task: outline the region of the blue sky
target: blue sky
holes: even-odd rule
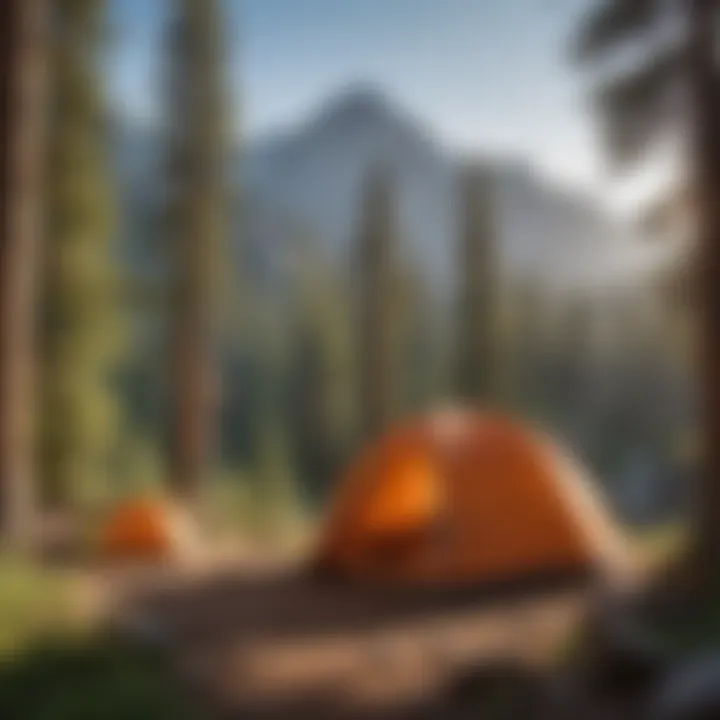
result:
[[[524,156],[550,175],[583,186],[609,199],[609,180],[604,173],[593,123],[587,113],[587,77],[568,63],[567,42],[587,0],[226,0],[227,30],[231,87],[235,97],[238,132],[251,137],[299,120],[335,91],[354,80],[375,83],[408,109],[423,117],[449,147]],[[150,119],[157,110],[158,84],[158,49],[169,0],[111,0],[111,14],[116,36],[111,65],[110,97],[128,115]]]

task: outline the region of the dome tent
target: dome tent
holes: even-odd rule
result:
[[[601,501],[577,463],[547,439],[506,418],[467,410],[449,410],[410,420],[370,445],[350,467],[340,486],[314,558],[314,569],[369,582],[398,583],[491,583],[512,581],[526,577],[600,570],[625,556],[624,544]]]
[[[196,548],[197,542],[194,524],[188,514],[175,503],[163,499],[147,497],[139,497],[129,499],[119,504],[113,511],[102,528],[100,540],[100,551],[105,558],[116,560],[153,561],[163,561],[192,554]]]

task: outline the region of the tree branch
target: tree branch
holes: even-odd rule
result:
[[[653,28],[662,14],[663,0],[604,0],[587,17],[574,41],[571,52],[574,59],[579,62],[587,62],[597,59],[620,43],[639,33],[648,32]]]

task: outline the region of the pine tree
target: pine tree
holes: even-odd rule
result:
[[[91,493],[102,491],[109,472],[109,462],[118,410],[111,386],[120,347],[119,287],[115,273],[113,192],[108,163],[109,144],[102,93],[102,51],[106,36],[104,0],[59,0],[54,5],[52,56],[53,90],[49,144],[47,243],[44,262],[42,424],[43,493],[47,502],[54,505],[86,500]]]
[[[167,241],[171,270],[171,414],[170,483],[176,494],[188,500],[197,500],[215,445],[219,373],[217,369],[218,306],[222,269],[220,261],[225,230],[227,202],[225,103],[223,83],[223,55],[221,3],[217,0],[176,0],[169,42],[167,183],[169,187],[167,222]]]
[[[405,255],[396,274],[397,279],[395,320],[397,341],[393,368],[394,376],[398,378],[397,388],[393,399],[402,414],[415,413],[426,409],[447,393],[445,370],[447,349],[439,309],[423,275]]]
[[[670,131],[675,131],[688,149],[687,165],[693,202],[697,237],[697,269],[703,341],[701,365],[704,467],[698,490],[694,525],[699,566],[707,577],[715,577],[714,569],[720,566],[720,196],[720,91],[717,56],[719,6],[715,0],[598,0],[596,8],[585,21],[578,38],[578,55],[581,60],[594,61],[621,48],[628,42],[645,47],[644,60],[598,90],[598,103],[612,157],[622,164],[636,162],[651,148],[654,140]],[[679,33],[664,32],[671,23]],[[684,104],[678,104],[678,97],[684,97]]]
[[[292,297],[288,389],[285,406],[289,419],[290,441],[300,479],[307,497],[313,501],[322,499],[342,466],[350,443],[353,415],[353,381],[352,346],[349,293],[337,273],[324,262],[321,254],[305,248],[295,268],[297,286]]]
[[[375,167],[369,174],[366,180],[362,202],[360,233],[358,239],[359,262],[360,360],[359,395],[361,434],[366,438],[374,437],[388,426],[392,419],[394,411],[392,399],[395,391],[393,371],[395,337],[394,333],[395,227],[393,186],[389,172],[384,167]]]
[[[498,365],[499,359],[498,296],[497,292],[498,274],[493,222],[493,184],[489,169],[474,164],[466,169],[461,180],[461,238],[458,257],[459,284],[457,342],[457,389],[461,398],[479,402],[491,402],[498,400]]]
[[[517,411],[538,419],[543,418],[549,409],[548,385],[546,381],[549,345],[546,329],[546,291],[534,277],[525,276],[513,290],[509,337],[508,341],[510,360],[510,387],[508,395],[512,405]]]
[[[561,425],[565,434],[578,449],[584,449],[590,435],[589,424],[591,417],[590,403],[592,386],[591,367],[593,316],[590,300],[579,293],[565,298],[563,303],[559,341],[555,349],[556,357],[554,380],[552,390]]]
[[[291,531],[301,514],[301,503],[290,453],[288,438],[281,425],[277,420],[269,420],[261,425],[256,456],[254,486],[254,514],[255,526],[260,539],[276,542],[281,539],[282,535]]]
[[[34,475],[32,432],[35,376],[35,319],[38,278],[38,258],[41,251],[42,167],[45,134],[46,68],[47,38],[45,33],[48,5],[47,0],[9,0],[0,6],[0,176],[0,536],[15,546],[26,545],[30,540],[33,507]]]

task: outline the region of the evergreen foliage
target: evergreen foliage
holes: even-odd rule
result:
[[[58,0],[54,5],[52,41],[53,96],[50,125],[48,183],[47,242],[45,251],[42,341],[42,391],[41,395],[42,489],[47,503],[83,502],[107,490],[111,477],[109,464],[118,423],[118,405],[112,388],[123,341],[116,249],[114,189],[108,155],[110,149],[103,94],[102,61],[106,38],[104,0]]]

